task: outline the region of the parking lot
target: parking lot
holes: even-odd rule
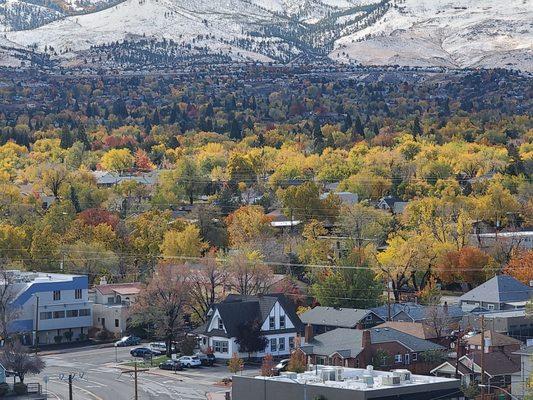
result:
[[[100,348],[88,347],[85,348],[65,350],[43,355],[46,365],[45,371],[38,376],[28,377],[28,381],[39,382],[43,385],[43,389],[48,390],[50,399],[68,399],[68,374],[74,374],[73,388],[74,400],[129,400],[133,398],[134,392],[134,374],[123,365],[134,360],[130,353],[131,347],[118,348],[110,347]],[[186,368],[182,371],[167,371],[161,370],[156,367],[138,373],[138,399],[155,399],[162,400],[173,399],[192,400],[207,399],[208,393],[223,393],[231,389],[219,385],[221,380],[231,375],[223,361],[211,367]],[[258,367],[246,368],[243,374],[257,375],[259,371]]]

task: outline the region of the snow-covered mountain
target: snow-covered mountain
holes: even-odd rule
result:
[[[122,63],[146,60],[170,59],[183,56],[194,57],[208,54],[239,60],[289,62],[305,57],[329,57],[340,62],[360,62],[365,64],[437,65],[458,67],[483,66],[507,66],[533,71],[533,0],[198,0],[0,0],[0,27],[5,41],[61,59],[66,64],[89,58],[96,62],[114,59]]]

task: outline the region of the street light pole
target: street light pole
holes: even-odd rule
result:
[[[488,384],[490,385],[479,385],[479,386],[484,388],[486,387],[490,392],[490,388],[496,388],[502,391],[509,396],[514,400],[520,400],[519,398],[515,396],[505,389],[501,387],[492,385]]]

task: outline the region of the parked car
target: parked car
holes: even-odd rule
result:
[[[115,342],[115,346],[118,347],[122,347],[139,345],[141,341],[142,340],[138,337],[134,336],[124,336],[119,340]]]
[[[153,355],[158,355],[150,349],[146,347],[140,347],[131,350],[130,353],[133,357],[143,357]]]
[[[212,366],[215,364],[216,360],[215,356],[212,354],[197,353],[196,356],[197,357],[200,359],[202,365],[207,366]]]
[[[160,354],[165,354],[166,352],[166,344],[162,342],[152,342],[154,343],[150,343],[148,347],[154,352]]]
[[[277,375],[278,375],[282,372],[283,372],[287,371],[290,359],[283,359],[281,360],[280,360],[278,364],[273,367],[273,372]]]
[[[168,360],[164,362],[159,364],[159,368],[165,370],[179,371],[183,370],[183,367],[180,361],[176,360]]]
[[[193,367],[198,367],[202,365],[201,360],[196,356],[183,356],[178,359],[184,367],[190,368]]]

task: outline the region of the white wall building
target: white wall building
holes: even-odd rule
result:
[[[204,351],[211,348],[216,358],[223,359],[230,359],[233,353],[238,353],[240,357],[248,357],[249,353],[241,351],[239,344],[236,342],[240,325],[256,322],[261,325],[261,335],[266,338],[267,344],[264,350],[252,353],[251,357],[263,357],[267,354],[271,354],[275,357],[284,357],[289,355],[292,348],[294,348],[296,337],[302,330],[302,324],[293,307],[283,295],[273,294],[260,296],[249,296],[229,295],[225,301],[214,305],[209,312],[207,323],[200,327],[194,332],[198,334],[200,341],[200,345]]]
[[[122,336],[126,329],[130,312],[130,306],[135,300],[141,289],[141,283],[131,283],[109,284],[103,279],[100,284],[94,287],[93,298],[93,326],[100,329],[106,329],[118,336]]]
[[[88,298],[88,277],[83,275],[71,275],[63,274],[26,272],[14,270],[7,273],[7,280],[13,295],[11,306],[15,311],[15,320],[11,322],[9,328],[10,334],[20,334],[25,344],[39,343],[46,344],[74,341],[86,338],[88,330],[92,325],[92,304]]]

